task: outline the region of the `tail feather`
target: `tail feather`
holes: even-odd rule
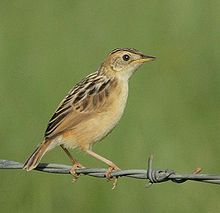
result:
[[[40,144],[32,154],[27,160],[24,165],[23,168],[24,169],[28,171],[30,171],[37,167],[37,166],[39,163],[44,154],[48,151],[49,146],[51,142],[52,141],[44,141],[44,142]]]

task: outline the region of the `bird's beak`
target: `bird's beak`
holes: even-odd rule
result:
[[[135,62],[138,63],[142,64],[147,62],[152,61],[156,59],[156,57],[152,56],[150,56],[142,55],[141,59],[136,60]]]

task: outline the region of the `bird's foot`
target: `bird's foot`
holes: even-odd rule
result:
[[[76,182],[80,175],[81,174],[77,174],[76,170],[82,168],[86,168],[83,166],[78,162],[76,163],[72,166],[72,167],[69,172],[71,172],[69,173],[73,176],[73,180],[71,181]]]
[[[110,166],[105,174],[105,178],[106,177],[108,181],[113,181],[113,185],[112,189],[116,189],[115,188],[117,185],[118,177],[113,177],[112,174],[113,171],[122,170],[120,168],[115,165],[114,166]]]

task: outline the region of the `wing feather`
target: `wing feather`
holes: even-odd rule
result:
[[[87,119],[94,115],[101,108],[105,102],[109,95],[109,89],[111,85],[112,79],[105,76],[100,75],[96,72],[91,74],[86,78],[79,83],[72,89],[71,89],[67,95],[62,101],[58,107],[54,114],[50,120],[45,133],[45,138],[50,139],[48,138],[53,138],[59,135],[68,129],[73,128],[80,123],[83,119]]]

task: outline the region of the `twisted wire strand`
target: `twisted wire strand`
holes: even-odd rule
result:
[[[214,184],[220,184],[220,175],[204,174],[199,174],[195,173],[191,174],[177,174],[174,170],[168,169],[153,169],[152,164],[153,160],[153,156],[148,157],[148,169],[131,169],[115,171],[112,172],[112,177],[126,177],[140,179],[149,179],[149,185],[156,183],[160,183],[170,181],[177,183],[182,183],[188,180]],[[70,174],[71,166],[61,164],[41,163],[34,169],[41,172],[53,173],[56,174]],[[103,168],[81,168],[76,170],[76,173],[80,175],[81,174],[99,178],[104,178],[107,171],[107,169]],[[0,160],[0,169],[23,169],[23,164],[15,161],[7,160]]]

